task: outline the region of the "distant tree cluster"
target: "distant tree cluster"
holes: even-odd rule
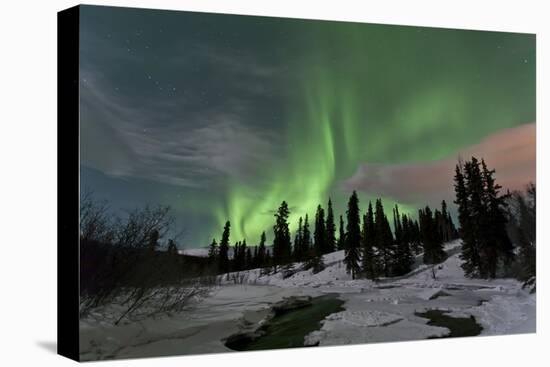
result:
[[[415,256],[423,252],[425,262],[429,264],[437,264],[446,258],[442,247],[444,242],[457,238],[458,235],[444,200],[440,209],[433,211],[428,207],[419,211],[420,223],[405,213],[400,213],[397,205],[392,209],[393,219],[393,232],[383,206],[381,198],[376,200],[375,207],[369,201],[367,213],[361,214],[357,193],[353,192],[349,199],[345,222],[343,216],[339,217],[338,237],[332,203],[329,197],[326,211],[321,205],[317,206],[312,230],[310,226],[308,213],[298,219],[298,224],[293,243],[291,239],[288,218],[290,214],[287,202],[283,201],[275,214],[274,236],[271,254],[266,248],[266,236],[263,232],[259,244],[252,251],[244,240],[236,242],[233,248],[233,258],[229,258],[229,237],[230,223],[226,222],[219,247],[214,238],[209,251],[209,261],[217,266],[219,273],[259,268],[285,266],[295,262],[302,262],[304,270],[311,269],[315,273],[324,269],[323,255],[338,250],[345,250],[344,262],[348,273],[355,279],[361,277],[372,279],[403,275],[411,271]]]
[[[290,211],[287,202],[283,201],[276,212],[271,253],[266,246],[266,236],[263,232],[259,244],[252,250],[244,240],[237,242],[233,248],[233,258],[229,258],[229,236],[230,222],[226,223],[219,246],[213,239],[208,256],[220,273],[258,268],[285,266],[295,262],[303,262],[303,268],[318,272],[324,269],[323,255],[338,250],[344,250],[344,262],[347,272],[355,279],[362,277],[375,280],[381,277],[392,277],[404,275],[411,271],[417,256],[422,255],[423,263],[434,265],[443,262],[447,255],[443,243],[462,238],[461,257],[465,274],[471,277],[495,278],[500,264],[502,268],[511,269],[510,265],[514,258],[514,249],[511,239],[520,246],[514,275],[534,285],[535,270],[535,185],[529,186],[525,193],[500,194],[501,186],[495,183],[494,170],[490,170],[485,163],[473,157],[470,161],[457,163],[454,180],[460,230],[455,227],[445,200],[441,202],[440,208],[431,209],[428,205],[419,210],[417,219],[401,212],[397,204],[392,208],[390,220],[386,214],[381,198],[368,202],[366,212],[361,212],[358,194],[354,191],[349,198],[345,215],[340,215],[336,224],[332,202],[329,197],[326,209],[318,204],[310,229],[310,217],[306,214],[298,219],[297,228],[292,242],[289,220]]]
[[[500,194],[501,186],[495,183],[494,175],[495,171],[488,168],[484,160],[480,162],[473,156],[470,161],[460,162],[456,165],[454,178],[456,198],[455,202],[458,207],[458,215],[460,226],[460,235],[462,239],[462,250],[461,257],[463,261],[462,267],[466,275],[471,277],[490,278],[496,278],[499,265],[509,267],[514,258],[514,250],[513,245],[508,235],[507,226],[508,220],[507,213],[510,194]]]
[[[437,220],[431,216],[432,210],[428,207],[419,211],[419,217],[420,223],[404,213],[400,213],[397,205],[392,209],[393,233],[381,199],[377,199],[373,208],[372,202],[369,202],[367,212],[363,216],[362,229],[359,237],[361,260],[361,268],[357,269],[355,265],[358,257],[354,253],[358,236],[353,235],[354,241],[347,241],[347,252],[351,256],[346,256],[349,270],[353,277],[359,274],[369,279],[404,275],[411,272],[415,256],[423,252],[425,264],[435,264],[444,260],[443,243],[456,238],[457,234],[456,230],[449,230],[447,238],[441,234],[443,228],[454,228],[451,217],[447,215],[437,215]],[[356,195],[352,194],[350,201],[352,212],[356,210]],[[348,222],[358,223],[355,215],[348,218]],[[446,204],[443,200],[441,212],[446,213]],[[351,226],[347,226],[354,229],[358,224]],[[436,209],[435,213],[442,213]]]

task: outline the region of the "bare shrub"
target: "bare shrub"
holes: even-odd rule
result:
[[[204,294],[217,280],[209,276],[202,277],[203,266],[178,254],[174,239],[165,240],[172,229],[174,220],[170,213],[170,208],[161,206],[153,207],[148,206],[128,212],[124,220],[110,212],[107,203],[94,201],[92,195],[88,193],[83,196],[81,203],[80,274],[80,313],[83,318],[93,309],[111,306],[111,316],[116,324],[126,318],[148,317],[155,314],[181,311],[193,299]],[[164,240],[167,244],[169,251],[159,251]]]

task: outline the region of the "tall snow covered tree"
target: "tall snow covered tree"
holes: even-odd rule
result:
[[[424,264],[437,264],[441,262],[445,259],[446,254],[443,249],[443,243],[440,234],[438,230],[437,223],[429,206],[427,206],[423,209],[419,210],[420,231],[424,250],[423,258]]]
[[[290,213],[287,202],[283,201],[275,214],[276,222],[273,228],[274,232],[273,249],[273,260],[275,265],[286,264],[291,260],[291,243],[288,219]]]
[[[302,261],[304,257],[303,248],[302,246],[303,228],[302,226],[303,222],[301,215],[299,218],[298,227],[295,238],[294,243],[294,248],[293,257],[295,261]]]
[[[488,274],[490,278],[495,278],[500,260],[505,266],[509,266],[514,258],[514,249],[507,232],[507,219],[506,215],[508,206],[507,201],[510,196],[509,194],[499,195],[501,186],[495,183],[494,176],[495,170],[490,170],[482,158],[482,180],[484,184],[484,194],[482,198],[483,203],[486,209],[487,217],[487,231],[485,231],[486,237],[484,243],[482,255],[482,261],[486,261]]]
[[[335,251],[336,247],[336,226],[334,220],[334,216],[331,199],[329,198],[327,210],[326,223],[326,238],[325,242],[326,248],[325,252],[328,253]]]
[[[318,205],[315,217],[314,236],[314,245],[316,254],[324,254],[326,250],[326,246],[325,242],[326,238],[326,229],[325,224],[324,211],[320,204]]]
[[[375,246],[375,229],[374,216],[372,204],[369,200],[368,210],[363,219],[362,248],[362,273],[369,279],[377,279],[378,275],[378,261]]]
[[[393,210],[393,214],[395,237],[395,254],[393,274],[398,276],[406,274],[410,272],[414,261],[409,242],[408,237],[407,229],[402,226],[401,218],[397,204]]]
[[[245,269],[252,269],[253,267],[253,259],[252,252],[250,247],[248,247],[246,251],[245,264]]]
[[[387,217],[386,217],[381,199],[376,199],[375,210],[374,216],[375,220],[375,229],[374,234],[375,242],[379,252],[380,272],[386,277],[390,277],[392,270],[392,261],[395,253],[393,236]]]
[[[480,162],[473,156],[470,161],[458,163],[455,170],[455,184],[456,202],[459,208],[460,233],[463,241],[461,257],[464,261],[462,266],[467,276],[486,278],[496,278],[499,264],[506,266],[510,264],[514,257],[513,246],[509,238],[507,230],[507,203],[508,195],[499,195],[500,185],[496,184],[493,176],[495,170],[490,170],[483,160]]]
[[[344,224],[343,217],[344,216],[340,215],[339,230],[339,236],[337,244],[337,249],[340,250],[344,250],[345,248],[345,237]]]
[[[461,161],[455,168],[454,184],[456,197],[454,202],[458,205],[459,234],[462,239],[461,252],[460,258],[463,262],[461,266],[467,277],[475,276],[478,271],[479,263],[479,258],[478,245],[474,231],[473,218],[471,214],[468,189],[467,190],[464,174],[464,167]]]
[[[215,263],[218,255],[218,247],[217,243],[215,239],[213,239],[209,247],[208,254],[208,258],[210,263]]]
[[[319,205],[316,211],[313,236],[314,240],[313,246],[310,245],[308,239],[304,239],[303,250],[305,255],[304,270],[311,269],[314,274],[319,272],[324,269],[324,264],[322,258],[323,253],[326,249],[326,225],[324,217],[324,211],[320,205]],[[309,238],[309,224],[307,238]]]
[[[345,238],[346,239],[345,246],[345,256],[344,261],[346,265],[346,269],[349,274],[350,272],[354,280],[360,271],[360,264],[359,266],[360,256],[361,236],[360,223],[359,200],[355,191],[354,190],[348,202],[347,217],[347,224]]]
[[[229,249],[230,224],[228,220],[225,225],[219,247],[219,269],[220,273],[227,273],[229,270],[229,259],[228,255]]]
[[[266,239],[266,235],[264,230],[261,235],[260,244],[259,242],[258,249],[257,260],[258,266],[263,267],[267,266],[266,263],[266,245],[265,247]]]
[[[533,293],[536,289],[536,190],[535,185],[531,183],[527,187],[525,192],[514,191],[509,200],[508,218],[509,218],[508,226],[511,240],[518,245],[519,249],[516,261],[516,271],[514,275],[520,280],[524,282],[524,287],[530,287]]]
[[[304,256],[309,256],[310,250],[312,246],[311,245],[311,234],[309,224],[308,214],[306,213],[304,221],[302,236],[301,243],[301,250],[303,255],[304,253]]]
[[[470,228],[469,229],[476,242],[475,253],[474,255],[479,259],[474,276],[478,276],[482,278],[488,278],[488,270],[486,262],[482,258],[486,258],[484,247],[484,238],[486,238],[487,224],[487,215],[485,206],[483,205],[484,187],[478,160],[473,156],[471,160],[464,163],[464,174],[468,196],[469,210],[469,215],[471,218]]]

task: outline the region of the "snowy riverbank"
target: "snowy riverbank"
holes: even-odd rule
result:
[[[327,316],[319,329],[305,336],[305,345],[335,345],[423,339],[448,335],[449,329],[427,324],[428,320],[415,314],[430,309],[449,311],[448,315],[458,317],[473,316],[483,328],[481,335],[496,335],[535,332],[536,318],[535,295],[522,290],[519,282],[512,279],[481,280],[465,278],[460,267],[460,260],[456,251],[459,241],[446,245],[446,250],[452,255],[437,268],[435,280],[429,267],[420,264],[409,276],[375,282],[367,280],[352,280],[345,272],[342,251],[324,255],[326,269],[317,274],[301,270],[283,280],[282,272],[262,276],[258,269],[229,276],[206,297],[184,312],[137,322],[127,322],[117,326],[101,321],[100,314],[81,321],[81,355],[84,360],[122,358],[164,355],[231,352],[223,343],[226,338],[239,332],[256,329],[268,314],[270,305],[290,296],[317,296],[335,292],[344,302],[342,311]]]

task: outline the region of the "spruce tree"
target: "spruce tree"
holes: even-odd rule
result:
[[[484,232],[486,236],[484,244],[486,259],[488,274],[489,278],[495,278],[499,261],[500,259],[505,266],[509,266],[514,258],[514,249],[507,232],[507,219],[506,215],[508,206],[507,201],[510,196],[509,194],[499,195],[501,186],[495,183],[493,176],[496,170],[489,170],[484,160],[482,158],[482,179],[485,190],[482,199],[486,209],[488,229]]]
[[[238,241],[234,243],[233,254],[233,259],[231,269],[232,272],[239,271],[241,270],[242,263],[241,250],[241,243],[242,242]]]
[[[324,212],[320,205],[319,205],[316,212],[314,234],[314,243],[312,247],[310,244],[309,224],[307,224],[307,231],[304,237],[303,251],[305,255],[304,269],[306,270],[311,269],[314,274],[324,270],[324,264],[322,259],[323,251],[325,247],[326,234],[324,216]],[[307,214],[306,216],[306,224],[307,222]]]
[[[248,247],[246,251],[245,265],[244,268],[247,269],[252,269],[253,267],[253,259],[252,252],[250,247]]]
[[[356,192],[354,190],[348,202],[347,217],[347,222],[345,238],[346,239],[345,246],[345,256],[344,261],[346,265],[346,269],[348,273],[351,273],[353,279],[355,279],[361,269],[359,264],[360,258],[361,234],[360,225],[359,202]]]
[[[220,273],[227,273],[229,270],[229,259],[228,255],[229,249],[230,224],[228,220],[225,225],[219,247],[219,269]]]
[[[298,228],[295,238],[294,243],[294,256],[293,256],[296,261],[302,261],[304,257],[304,254],[302,248],[302,242],[303,232],[302,223],[302,218],[300,215],[299,219]]]
[[[524,282],[524,287],[530,287],[533,293],[536,289],[536,191],[535,186],[531,182],[524,193],[517,191],[513,192],[509,200],[510,204],[508,210],[508,226],[511,240],[518,245],[519,249],[516,261],[516,270],[514,274],[518,279]]]
[[[407,237],[406,229],[402,227],[401,219],[397,205],[396,205],[393,211],[394,218],[395,244],[396,244],[395,249],[394,274],[398,276],[406,274],[410,272],[413,262],[413,256],[411,251],[409,242]]]
[[[479,257],[478,244],[474,234],[473,222],[474,220],[470,208],[468,188],[466,186],[466,180],[464,176],[464,168],[462,162],[458,163],[455,168],[454,184],[456,197],[454,203],[458,205],[459,234],[462,239],[461,249],[461,253],[460,257],[463,262],[461,266],[464,271],[466,276],[470,277],[475,276],[478,271],[479,263]]]
[[[363,252],[362,259],[362,271],[368,279],[377,279],[378,275],[377,268],[378,270],[378,263],[375,248],[375,231],[374,216],[372,204],[369,200],[368,210],[363,220],[362,247]]]
[[[254,246],[254,251],[252,257],[252,268],[256,268],[260,267],[260,264],[258,260],[259,259],[258,254],[258,246],[256,246],[255,248]]]
[[[327,210],[326,223],[326,241],[325,239],[326,248],[325,253],[329,253],[336,250],[336,226],[334,221],[334,217],[331,199],[329,198]]]
[[[210,263],[214,263],[215,262],[218,255],[218,248],[217,243],[215,239],[213,239],[209,247],[208,256],[208,258]]]
[[[257,263],[259,267],[263,267],[267,266],[266,261],[266,245],[265,247],[266,239],[266,235],[264,230],[261,235],[261,237],[260,242],[258,246]]]
[[[337,249],[340,250],[344,250],[345,246],[345,235],[344,226],[343,217],[344,216],[340,215],[339,234],[338,242],[337,245]]]
[[[484,186],[479,165],[479,161],[474,157],[470,161],[465,163],[464,168],[464,174],[468,196],[469,210],[469,214],[471,218],[470,230],[476,244],[474,254],[478,258],[477,267],[477,276],[483,278],[487,278],[489,274],[489,270],[487,260],[490,252],[485,245],[484,241],[487,237],[488,225],[488,219],[485,206],[483,202],[484,190]]]
[[[287,202],[283,201],[275,214],[276,222],[273,228],[274,232],[273,249],[273,261],[275,265],[287,264],[291,259],[291,243],[288,219],[290,213]]]
[[[325,224],[324,211],[320,204],[318,205],[315,218],[314,237],[314,245],[316,254],[324,254],[326,250],[326,246],[325,242],[326,238],[326,231]]]
[[[304,221],[302,236],[301,251],[304,256],[305,257],[309,256],[311,248],[311,234],[309,225],[308,214],[306,213]]]
[[[240,254],[239,252],[240,260],[240,269],[238,270],[245,270],[247,266],[247,264],[246,260],[248,248],[247,249],[246,239],[244,239],[241,244],[240,249]]]
[[[436,221],[430,208],[426,205],[425,209],[419,211],[420,230],[424,251],[423,258],[424,264],[437,264],[443,261],[446,255],[443,249],[443,245]]]
[[[375,242],[379,252],[379,265],[381,273],[386,277],[390,277],[392,269],[392,261],[394,254],[393,237],[389,223],[385,214],[381,199],[377,199],[375,205],[375,211],[374,215],[375,221],[375,229],[374,234]]]

